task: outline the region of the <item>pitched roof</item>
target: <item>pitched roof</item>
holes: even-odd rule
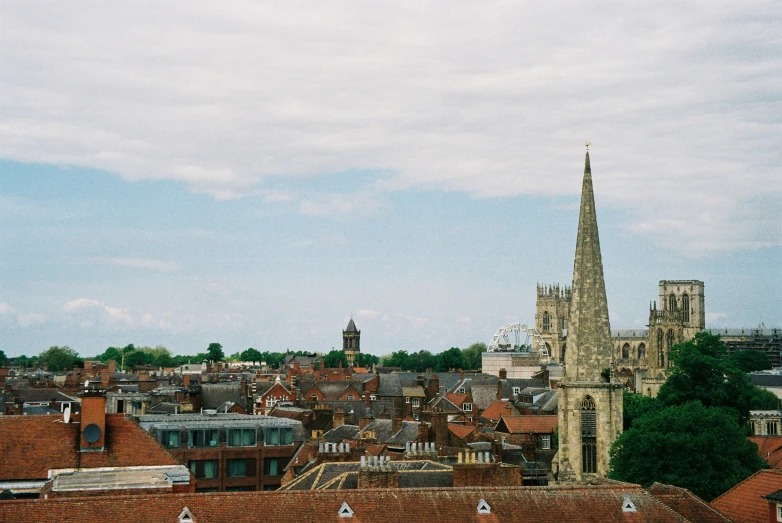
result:
[[[663,503],[688,519],[695,522],[702,523],[731,523],[730,520],[693,493],[686,489],[670,485],[661,484],[656,482],[646,489],[649,493]]]
[[[488,406],[480,415],[483,418],[493,421],[497,421],[504,416],[519,416],[520,412],[515,408],[513,404],[507,401],[497,400]]]
[[[338,512],[345,503],[353,513],[351,521],[384,523],[397,522],[485,522],[492,521],[538,523],[560,521],[657,523],[682,522],[686,520],[635,484],[570,487],[487,487],[396,489],[320,490],[297,492],[279,492],[202,493],[167,495],[139,495],[9,501],[0,503],[0,521],[58,521],[64,523],[102,523],[108,521],[124,521],[130,513],[136,521],[175,521],[186,506],[196,521],[243,523],[256,522],[259,514],[276,523],[307,521],[345,522]],[[479,514],[477,509],[481,499],[488,505],[491,514]],[[624,512],[622,507],[629,500],[636,508],[636,512]]]
[[[782,436],[752,436],[748,438],[758,446],[760,456],[773,468],[778,468],[782,467]]]
[[[204,409],[216,409],[225,402],[230,401],[240,405],[244,408],[245,404],[241,391],[241,384],[238,380],[234,382],[202,383],[201,387],[201,404]]]
[[[768,469],[759,471],[735,486],[712,501],[710,505],[724,514],[736,523],[763,523],[768,521],[768,501],[762,497],[782,489],[782,470],[776,469]]]
[[[532,415],[530,416],[511,416],[507,417],[503,416],[495,429],[496,432],[506,432],[510,434],[523,434],[527,433],[536,434],[550,434],[555,432],[558,423],[556,415]]]
[[[350,318],[350,320],[345,330],[345,332],[358,332],[358,330],[352,318]]]
[[[414,387],[402,387],[402,396],[407,397],[424,397],[426,396],[425,392],[422,387],[418,386]]]
[[[179,464],[159,443],[125,415],[119,414],[108,414],[106,418],[106,452],[78,453],[79,423],[63,423],[62,416],[0,416],[0,461],[0,480],[29,480],[47,478],[49,469],[88,467],[117,467],[155,465],[175,465]]]
[[[477,429],[477,427],[468,425],[449,423],[448,426],[448,430],[455,435],[458,439],[463,439]]]

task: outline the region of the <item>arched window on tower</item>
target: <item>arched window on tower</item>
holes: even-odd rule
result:
[[[567,344],[563,344],[561,348],[561,362],[565,363],[566,345]]]
[[[663,333],[661,329],[657,331],[657,344],[658,366],[660,368],[665,368],[665,357],[663,347]]]
[[[550,330],[550,316],[549,314],[546,310],[543,315],[543,331],[545,332],[549,332]]]
[[[666,352],[668,363],[670,360],[670,352],[675,340],[675,334],[673,329],[669,329],[666,335],[666,347],[665,354]]]
[[[673,293],[671,293],[668,298],[668,308],[671,312],[677,310],[676,297]]]
[[[621,350],[622,355],[621,357],[626,360],[630,358],[630,347],[629,343],[625,343],[622,347],[622,352]]]
[[[593,399],[586,395],[582,403],[581,414],[581,430],[582,452],[582,473],[592,474],[597,472],[597,456],[596,433],[596,409]]]
[[[646,358],[646,347],[644,343],[640,343],[638,347],[638,360],[642,360]]]
[[[681,302],[682,316],[682,320],[686,323],[690,321],[690,300],[688,295],[684,294],[682,297]]]

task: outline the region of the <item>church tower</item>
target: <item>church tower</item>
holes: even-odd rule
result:
[[[565,373],[560,386],[558,404],[559,446],[558,457],[559,481],[581,481],[596,475],[605,476],[609,469],[609,449],[622,430],[623,402],[622,384],[603,378],[603,372],[613,366],[613,353],[595,207],[589,154],[587,150],[585,163],[575,257],[565,361]]]
[[[345,355],[349,366],[353,366],[355,361],[356,356],[360,353],[360,330],[358,330],[352,318],[351,318],[345,330],[343,330],[343,351]]]

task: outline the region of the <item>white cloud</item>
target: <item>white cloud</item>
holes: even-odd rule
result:
[[[631,210],[627,229],[669,246],[695,239],[699,249],[732,250],[781,244],[782,168],[778,159],[782,106],[775,95],[782,80],[782,45],[778,4],[771,0],[747,8],[735,2],[716,1],[698,5],[614,2],[569,4],[479,3],[300,3],[289,5],[255,3],[154,5],[158,16],[149,18],[143,5],[5,4],[0,26],[0,156],[19,161],[78,165],[115,172],[128,179],[171,179],[223,200],[258,193],[268,201],[296,201],[285,182],[361,168],[384,172],[375,200],[361,202],[330,191],[298,201],[300,212],[315,216],[349,216],[381,209],[382,191],[415,188],[462,191],[484,198],[511,194],[578,195],[583,140],[594,142],[593,168],[598,199],[612,206]]]
[[[164,272],[172,272],[178,270],[180,267],[178,263],[162,260],[143,258],[133,258],[116,257],[112,258],[99,258],[99,261],[119,266],[133,268],[146,269]]]
[[[706,324],[707,328],[722,327],[726,326],[728,322],[729,318],[728,314],[721,312],[706,312],[705,316]]]
[[[374,319],[378,318],[383,314],[380,312],[375,310],[369,309],[361,309],[356,312],[357,317],[363,318]]]
[[[13,309],[8,303],[4,302],[0,302],[0,314],[6,314],[10,313],[14,310]]]
[[[130,325],[134,323],[133,319],[127,308],[123,308],[108,306],[97,300],[84,298],[80,298],[66,302],[63,306],[63,311],[70,315],[75,316],[78,324],[83,327],[92,327],[99,320],[106,323]]]
[[[37,313],[26,313],[17,315],[17,323],[23,327],[27,327],[33,325],[44,323],[47,319],[45,315]]]

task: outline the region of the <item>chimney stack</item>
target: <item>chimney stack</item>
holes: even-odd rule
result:
[[[82,452],[87,451],[101,451],[105,450],[106,408],[106,399],[104,390],[92,389],[86,389],[81,394],[82,400],[81,404],[80,423],[80,448]]]
[[[109,361],[108,366],[108,370],[110,374],[112,374],[116,373],[117,361],[112,359],[112,360]]]
[[[426,397],[427,403],[437,396],[439,391],[439,377],[436,373],[429,378],[427,385],[426,392]]]
[[[402,418],[397,416],[395,416],[392,420],[392,435],[398,433],[402,428],[403,423],[402,422]]]
[[[337,428],[345,424],[345,412],[342,408],[336,407],[333,412],[333,421],[332,428]]]

